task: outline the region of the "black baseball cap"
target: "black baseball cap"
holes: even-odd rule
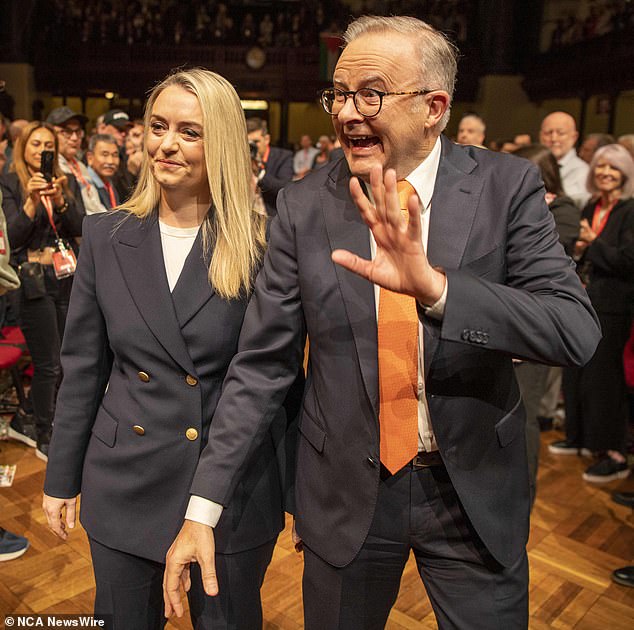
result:
[[[112,125],[118,129],[123,130],[133,126],[133,124],[130,120],[129,115],[124,111],[120,109],[114,109],[110,110],[104,114],[103,123],[106,125]]]
[[[46,120],[47,123],[59,126],[63,125],[72,119],[76,119],[83,125],[87,122],[88,118],[81,113],[77,113],[67,106],[62,106],[54,109],[50,112]]]

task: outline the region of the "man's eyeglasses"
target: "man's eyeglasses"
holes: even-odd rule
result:
[[[84,138],[84,130],[80,128],[76,129],[64,128],[60,128],[59,133],[67,139],[71,139],[75,134],[78,139]]]
[[[425,95],[435,90],[424,90],[393,92],[385,92],[370,88],[364,88],[354,91],[346,91],[335,88],[326,88],[321,93],[321,103],[325,111],[331,115],[337,115],[344,106],[348,97],[352,97],[357,112],[364,117],[369,118],[374,117],[378,115],[382,107],[384,97],[395,95]]]

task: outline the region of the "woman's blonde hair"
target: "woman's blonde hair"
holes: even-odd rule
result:
[[[9,170],[16,173],[20,182],[24,198],[27,194],[27,185],[31,175],[28,164],[25,159],[25,152],[28,141],[31,135],[38,129],[43,128],[49,131],[52,135],[54,142],[54,163],[53,175],[58,178],[64,175],[58,163],[58,139],[54,127],[47,123],[39,121],[33,121],[26,125],[23,129],[16,141],[13,154],[13,159]],[[63,183],[64,194],[69,194],[68,185]]]
[[[252,174],[245,119],[238,95],[230,83],[218,74],[199,68],[171,73],[151,91],[146,107],[144,119],[146,139],[150,128],[150,120],[154,103],[163,90],[172,86],[182,87],[197,97],[202,111],[203,121],[203,144],[207,176],[211,200],[211,207],[202,225],[204,259],[209,259],[209,281],[220,296],[229,299],[249,294],[265,247],[265,232],[266,216],[255,203],[251,184]],[[137,185],[131,199],[122,205],[122,209],[143,218],[155,212],[160,200],[160,187],[151,173],[146,142],[144,142],[144,157]]]

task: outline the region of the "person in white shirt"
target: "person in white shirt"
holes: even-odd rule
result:
[[[89,536],[96,586],[95,613],[111,615],[113,629],[155,630],[165,625],[161,586],[166,555],[184,520],[194,473],[207,437],[228,366],[237,349],[242,320],[265,246],[266,213],[255,202],[255,187],[248,148],[246,124],[238,96],[229,82],[211,71],[196,69],[174,73],[154,88],[147,105],[145,121],[147,131],[139,183],[132,197],[118,209],[86,220],[62,353],[64,379],[59,392],[43,505],[50,529],[64,540],[75,525],[76,496],[81,492],[81,521]],[[285,459],[277,457],[286,433],[286,416],[280,413],[277,433],[249,459],[249,471],[240,483],[240,499],[222,512],[217,525],[219,574],[224,590],[222,597],[206,596],[197,566],[192,568],[189,609],[193,627],[221,629],[262,627],[260,588],[279,532],[284,526]]]
[[[579,207],[583,207],[590,197],[586,184],[589,165],[577,156],[575,146],[579,136],[574,118],[568,113],[561,111],[551,113],[543,119],[540,130],[540,142],[551,150],[560,167],[560,173],[565,194],[573,199]]]
[[[300,179],[306,175],[312,168],[313,163],[315,156],[320,152],[317,148],[313,146],[311,137],[308,135],[302,135],[300,142],[300,149],[295,154],[293,160],[293,167],[296,179]]]

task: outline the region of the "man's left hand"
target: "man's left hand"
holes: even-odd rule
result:
[[[181,600],[180,585],[187,592],[191,588],[190,567],[191,562],[197,562],[200,567],[203,585],[206,594],[213,597],[219,593],[214,560],[215,548],[213,529],[206,525],[192,521],[185,520],[182,528],[166,555],[166,564],[163,583],[163,589],[165,608],[165,616],[170,617],[172,613],[176,613],[177,617],[182,617],[184,610]]]
[[[332,260],[353,272],[384,288],[415,297],[421,304],[432,305],[442,296],[446,280],[444,274],[431,267],[422,244],[419,199],[413,194],[407,204],[408,217],[403,217],[397,189],[395,170],[389,169],[384,176],[380,165],[371,169],[370,182],[374,204],[366,197],[357,178],[352,178],[350,184],[351,195],[360,212],[363,219],[372,232],[377,246],[374,260],[366,260],[346,250],[335,250],[332,254]]]

